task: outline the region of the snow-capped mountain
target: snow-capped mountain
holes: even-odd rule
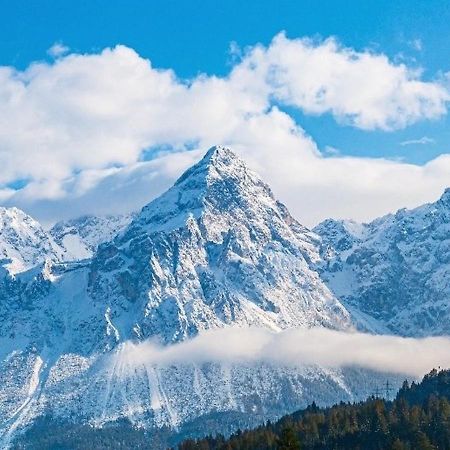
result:
[[[46,233],[39,224],[18,210],[2,210],[5,224],[0,239],[5,258],[15,261],[8,275],[0,280],[0,418],[0,446],[8,447],[16,434],[40,415],[50,414],[57,420],[83,421],[98,425],[125,418],[140,426],[182,428],[207,415],[234,414],[252,423],[274,417],[306,405],[313,400],[321,404],[364,397],[367,393],[367,372],[311,367],[274,367],[268,364],[183,363],[167,365],[146,361],[130,365],[127,348],[149,338],[168,344],[187,340],[201,332],[213,328],[257,326],[276,332],[287,328],[320,326],[348,331],[356,327],[375,332],[427,334],[437,322],[445,332],[448,269],[449,191],[437,203],[411,211],[401,211],[366,225],[328,220],[311,232],[296,221],[274,197],[269,187],[231,150],[213,146],[202,160],[184,173],[170,189],[135,215],[104,218],[88,217],[59,223]],[[401,293],[405,285],[411,292]]]
[[[104,242],[111,241],[119,231],[123,230],[133,219],[134,213],[130,214],[119,215],[97,216],[89,215],[56,223],[50,230],[49,233],[57,244],[60,246],[63,252],[62,256],[66,261],[86,259],[92,257],[98,246]]]
[[[6,208],[0,207],[0,265],[10,274],[15,274],[31,268],[44,261],[48,258],[56,260],[61,259],[61,250],[58,246],[38,222],[17,208]]]
[[[257,367],[223,366],[219,363],[166,367],[146,363],[132,369],[127,368],[126,343],[154,337],[165,343],[187,339],[203,330],[220,327],[256,325],[276,331],[291,327],[325,326],[340,329],[351,328],[351,316],[321,280],[314,268],[320,259],[317,237],[293,219],[283,205],[275,200],[268,186],[231,151],[216,146],[197,164],[180,177],[172,188],[147,206],[110,242],[99,246],[92,259],[68,262],[48,262],[6,280],[0,310],[2,360],[0,368],[0,415],[7,419],[3,426],[5,446],[15,434],[38,415],[51,412],[56,418],[88,421],[99,424],[125,417],[140,425],[178,427],[204,414],[234,411],[246,416],[263,418],[279,414],[310,401],[312,397],[323,399],[352,398],[351,383],[344,372],[320,368],[284,369],[261,365]],[[51,232],[62,245],[69,226],[58,226]]]
[[[111,322],[120,338],[143,338],[156,335],[167,342],[185,339],[201,330],[229,325],[257,325],[277,330],[294,326],[320,326],[343,328],[350,326],[350,318],[347,312],[320,279],[312,267],[319,259],[315,236],[292,218],[284,206],[275,200],[268,186],[231,151],[220,146],[209,151],[203,159],[184,174],[167,192],[144,208],[128,227],[113,241],[100,247],[93,261],[90,276],[90,293],[95,301],[109,305]]]
[[[373,320],[373,324],[392,333],[415,336],[450,334],[450,189],[447,189],[438,201],[412,210],[403,209],[394,214],[387,215],[367,224],[333,220],[326,220],[313,230],[322,237],[322,278],[338,298],[355,314],[362,315],[367,319]]]

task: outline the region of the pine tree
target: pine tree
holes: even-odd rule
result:
[[[426,434],[422,432],[418,432],[416,436],[416,440],[415,447],[418,450],[436,450],[436,448],[430,441]]]
[[[301,450],[300,442],[292,426],[288,425],[283,428],[279,439],[277,445],[278,450]]]
[[[391,450],[407,450],[408,448],[408,446],[403,442],[400,439],[396,438],[391,447]]]

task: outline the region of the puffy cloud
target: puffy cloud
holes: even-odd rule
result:
[[[421,166],[391,160],[340,156],[325,157],[320,154],[313,141],[302,132],[289,117],[279,112],[272,112],[266,116],[252,118],[246,129],[248,134],[240,133],[240,145],[236,141],[235,146],[272,187],[275,193],[290,209],[295,216],[306,225],[311,226],[328,217],[349,218],[365,221],[403,207],[414,207],[426,202],[436,200],[450,183],[450,155],[443,155]],[[272,116],[272,127],[268,127],[267,122]]]
[[[0,202],[18,206],[46,221],[85,213],[120,212],[141,207],[168,186],[189,165],[196,161],[209,146],[219,144],[232,146],[270,183],[281,200],[285,201],[299,219],[310,225],[328,216],[351,217],[364,220],[403,206],[412,206],[436,197],[449,181],[449,157],[443,156],[422,167],[380,159],[345,157],[326,152],[324,157],[311,138],[278,104],[295,106],[310,114],[332,113],[337,119],[358,127],[388,129],[444,114],[448,93],[438,82],[422,81],[418,72],[389,61],[385,56],[343,48],[332,39],[317,43],[306,39],[289,39],[281,33],[268,47],[256,46],[240,54],[228,76],[220,77],[201,75],[191,80],[179,80],[171,70],[158,70],[129,47],[119,46],[95,54],[59,56],[52,64],[37,63],[22,72],[6,66],[0,69]],[[13,188],[15,180],[25,180],[26,186],[18,191]]]
[[[322,328],[306,329],[292,329],[276,333],[257,328],[239,329],[234,327],[207,331],[185,342],[162,347],[152,340],[137,344],[127,342],[122,345],[121,351],[117,352],[112,358],[119,358],[123,369],[127,367],[131,370],[140,365],[163,366],[175,364],[201,364],[205,363],[248,364],[266,363],[281,366],[292,366],[296,367],[315,366],[331,368],[358,367],[383,372],[395,373],[420,377],[435,367],[450,367],[450,339],[446,337],[412,338],[384,335],[375,335],[335,331]]]
[[[427,82],[420,80],[420,71],[411,69],[403,64],[394,65],[385,55],[368,52],[359,52],[340,46],[334,38],[317,44],[309,39],[289,39],[283,34],[278,34],[268,48],[258,47],[251,50],[235,70],[255,73],[255,77],[265,79],[273,96],[283,103],[297,107],[308,113],[315,114],[330,113],[339,120],[363,129],[379,129],[387,130],[402,128],[419,120],[437,118],[446,113],[446,104],[449,99],[449,92],[437,82]]]
[[[171,186],[176,177],[201,157],[201,152],[194,151],[166,155],[151,161],[139,162],[119,169],[115,168],[103,170],[87,170],[64,181],[58,196],[41,195],[42,190],[49,191],[54,187],[45,183],[32,183],[12,196],[8,189],[9,198],[3,201],[8,205],[19,205],[32,216],[37,217],[45,224],[50,224],[57,220],[72,218],[86,214],[101,215],[126,213],[140,208]]]
[[[266,96],[241,92],[241,86],[231,80],[200,76],[187,85],[180,82],[170,70],[155,70],[147,60],[141,58],[130,48],[119,46],[94,55],[70,55],[60,59],[51,65],[41,63],[33,65],[23,73],[9,68],[0,70],[0,138],[2,171],[0,175],[0,182],[8,182],[17,178],[46,179],[63,179],[80,170],[135,163],[145,148],[166,144],[184,149],[185,144],[194,141],[213,142],[223,139],[250,114],[263,112],[267,105]]]

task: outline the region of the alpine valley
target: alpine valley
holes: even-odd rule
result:
[[[254,425],[306,406],[314,401],[322,406],[366,397],[376,382],[385,379],[385,375],[354,367],[335,369],[300,363],[295,367],[274,366],[265,362],[234,364],[216,362],[168,364],[142,361],[132,365],[127,357],[128,346],[151,339],[167,346],[184,342],[210,329],[258,327],[276,333],[292,328],[324,327],[336,330],[414,336],[450,334],[450,190],[435,203],[383,217],[367,224],[328,219],[311,231],[296,221],[283,204],[275,199],[269,187],[231,150],[220,146],[211,148],[202,160],[185,172],[168,191],[133,215],[102,217],[90,216],[58,223],[48,230],[17,208],[0,208],[0,448],[7,448],[40,417],[52,417],[53,421],[88,424],[94,427],[112,426],[126,419],[134,426],[155,432],[163,429],[178,436],[201,435],[216,431],[231,432],[239,427]]]

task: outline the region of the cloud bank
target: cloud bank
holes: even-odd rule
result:
[[[65,54],[68,48],[58,45],[50,52],[56,59],[51,63],[37,62],[22,71],[0,66],[0,203],[21,207],[45,221],[92,212],[110,205],[108,213],[123,212],[140,208],[166,187],[211,145],[220,144],[235,148],[272,186],[277,196],[288,205],[299,219],[310,226],[329,216],[365,220],[404,206],[414,206],[437,197],[449,183],[450,155],[442,156],[421,167],[389,160],[339,156],[321,152],[311,137],[286,111],[290,107],[311,115],[330,114],[340,123],[366,130],[394,130],[424,120],[437,119],[446,113],[449,93],[441,81],[423,81],[420,71],[390,61],[385,55],[345,48],[335,40],[290,39],[279,33],[267,47],[257,45],[246,50],[225,77],[200,75],[190,80],[180,80],[172,70],[155,68],[132,49],[120,45],[94,54]]]
[[[439,366],[443,368],[450,367],[450,337],[407,338],[395,336],[341,332],[320,328],[308,329],[293,329],[277,333],[257,328],[241,329],[235,327],[207,331],[194,338],[184,342],[167,346],[160,346],[156,342],[148,341],[136,345],[129,342],[124,344],[114,358],[120,358],[122,365],[133,368],[137,365],[157,365],[218,363],[229,364],[247,364],[266,363],[281,366],[312,366],[316,365],[328,368],[356,367],[379,371],[419,377]]]

